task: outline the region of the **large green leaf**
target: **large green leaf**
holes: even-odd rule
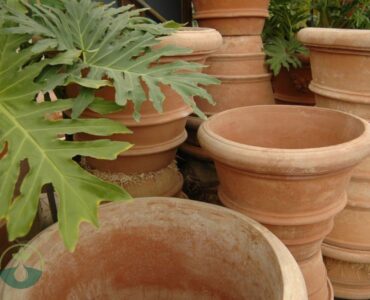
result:
[[[9,236],[11,240],[26,235],[30,229],[37,211],[39,196],[42,188],[45,184],[52,183],[60,201],[58,212],[59,225],[61,234],[68,249],[73,250],[77,242],[79,224],[84,221],[97,225],[97,207],[101,201],[115,201],[128,199],[129,195],[117,186],[101,181],[81,168],[72,158],[78,155],[88,156],[103,159],[115,159],[118,154],[128,149],[131,145],[124,142],[115,142],[108,140],[100,140],[89,142],[71,142],[58,139],[58,135],[82,132],[98,136],[109,136],[113,134],[130,132],[122,125],[107,119],[92,120],[84,119],[51,121],[45,116],[54,112],[68,110],[74,106],[74,100],[60,100],[54,103],[48,101],[38,105],[34,100],[36,94],[47,86],[47,81],[35,81],[45,67],[58,64],[69,65],[79,59],[81,52],[77,50],[68,50],[51,59],[44,59],[30,47],[23,48],[29,37],[0,34],[0,148],[7,146],[7,153],[0,161],[0,219],[7,219]],[[19,196],[14,199],[14,188],[20,172],[20,163],[26,159],[30,169],[22,183]]]
[[[127,101],[133,101],[135,109],[134,118],[139,119],[141,105],[148,97],[143,87],[144,81],[149,90],[149,97],[157,111],[161,112],[164,96],[158,85],[163,84],[168,85],[183,97],[184,101],[201,117],[205,118],[194,102],[193,97],[197,96],[213,103],[212,97],[200,85],[218,84],[219,80],[207,75],[202,75],[198,73],[202,65],[179,61],[172,64],[157,64],[158,60],[164,56],[182,55],[190,53],[190,50],[173,47],[166,47],[162,49],[153,50],[153,46],[159,43],[159,37],[174,33],[173,23],[156,24],[140,16],[138,10],[132,10],[130,6],[114,8],[109,5],[100,5],[90,0],[60,0],[65,6],[64,10],[42,5],[27,5],[33,17],[26,15],[8,7],[9,14],[7,20],[16,25],[6,30],[14,34],[26,34],[42,36],[45,40],[41,46],[34,46],[40,48],[47,47],[61,51],[72,50],[82,52],[80,60],[74,64],[75,70],[73,78],[69,77],[65,79],[67,83],[73,81],[81,83],[81,69],[90,69],[87,78],[90,84],[101,83],[102,77],[109,78],[116,91],[116,103],[122,106],[126,105]],[[78,116],[91,102],[88,98],[89,93],[85,92],[80,104],[75,107],[74,116]],[[187,71],[196,72],[191,80]],[[94,97],[91,92],[90,98]]]

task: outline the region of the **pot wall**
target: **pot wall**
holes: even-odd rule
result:
[[[239,214],[222,208],[193,202],[188,200],[149,198],[135,200],[128,203],[118,203],[103,206],[100,210],[100,220],[101,226],[99,230],[85,224],[81,225],[81,239],[75,253],[70,253],[64,248],[56,226],[52,226],[32,241],[31,245],[40,251],[45,260],[45,269],[40,281],[34,287],[24,290],[17,290],[4,286],[0,287],[0,295],[5,299],[50,299],[56,295],[61,298],[96,299],[229,299],[256,299],[303,300],[307,299],[303,278],[294,260],[282,243],[267,230],[250,219]],[[33,255],[27,263],[31,266],[37,263]],[[98,264],[85,262],[95,262],[101,260]]]
[[[370,121],[370,88],[369,83],[370,53],[369,30],[338,30],[319,29],[301,31],[299,38],[310,47],[313,76],[313,80],[310,87],[315,94],[318,106],[331,108],[355,114]],[[325,240],[323,250],[329,271],[329,275],[334,285],[336,296],[345,298],[358,299],[370,299],[370,293],[370,243],[370,238],[368,232],[370,224],[370,158],[355,169],[348,191],[348,204],[344,211],[336,217],[334,229]]]
[[[305,277],[310,300],[333,299],[332,291],[326,277],[326,272],[321,253],[321,245],[324,238],[332,229],[334,216],[344,208],[347,200],[346,191],[354,167],[367,156],[370,150],[370,129],[367,123],[350,115],[324,109],[293,106],[257,106],[235,109],[216,115],[202,125],[198,134],[202,147],[214,158],[220,182],[219,197],[226,206],[241,212],[265,225],[285,243],[298,262]]]

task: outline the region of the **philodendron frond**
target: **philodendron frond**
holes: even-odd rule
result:
[[[162,112],[162,107],[165,97],[158,85],[163,84],[169,86],[180,95],[183,99],[200,117],[205,118],[204,114],[198,109],[194,100],[194,95],[213,103],[212,97],[199,85],[219,84],[218,80],[205,74],[197,73],[204,66],[198,64],[181,61],[164,64],[156,64],[161,57],[188,54],[191,50],[168,46],[161,48],[153,47],[159,43],[159,38],[174,33],[173,23],[156,24],[146,18],[140,16],[140,10],[133,10],[131,6],[125,6],[118,8],[114,8],[110,5],[103,5],[90,0],[59,0],[64,5],[64,9],[52,7],[45,5],[24,5],[29,9],[29,14],[24,14],[14,9],[8,7],[8,15],[6,19],[16,25],[7,29],[7,32],[15,34],[26,34],[43,37],[35,46],[36,49],[64,51],[68,50],[82,51],[78,61],[69,68],[68,72],[71,76],[66,76],[64,84],[74,82],[85,87],[73,109],[73,117],[77,117],[93,101],[93,93],[89,89],[109,84],[113,85],[116,91],[116,103],[123,106],[129,101],[133,102],[135,109],[134,118],[139,120],[141,104],[149,98],[158,112]],[[82,69],[89,69],[88,75],[84,78],[81,74]],[[147,95],[143,89],[144,82],[149,91]],[[197,72],[190,77],[187,71]]]
[[[84,119],[51,121],[45,115],[55,112],[69,110],[74,104],[74,100],[60,100],[56,102],[45,102],[39,105],[34,98],[40,90],[45,90],[48,83],[36,81],[42,71],[49,66],[72,65],[80,58],[81,50],[67,49],[51,59],[43,59],[42,51],[28,46],[29,36],[6,34],[2,32],[0,36],[0,150],[3,156],[0,160],[0,220],[6,219],[10,241],[26,235],[30,229],[37,211],[42,187],[51,182],[60,200],[58,212],[59,228],[63,239],[68,249],[73,250],[77,242],[79,225],[83,220],[98,225],[97,208],[101,201],[115,201],[128,199],[129,195],[117,186],[102,181],[81,168],[72,158],[78,155],[90,156],[101,159],[115,159],[117,155],[130,147],[129,143],[104,140],[88,142],[71,142],[58,139],[58,135],[82,132],[99,136],[108,136],[118,133],[128,133],[127,129],[121,124],[105,119],[94,120]],[[19,196],[14,196],[15,186],[20,173],[21,161],[27,161],[29,170],[22,183]],[[55,73],[53,78],[63,78],[63,74]]]

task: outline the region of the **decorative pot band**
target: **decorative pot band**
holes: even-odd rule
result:
[[[222,43],[222,37],[220,33],[216,30],[212,28],[190,27],[185,27],[180,29],[170,36],[160,38],[161,42],[153,48],[162,48],[166,46],[174,46],[182,48],[189,48],[189,54],[184,55],[188,61],[191,56],[207,56],[211,54],[221,47]],[[173,62],[173,57],[169,57]],[[179,59],[177,55],[175,59]],[[166,57],[161,59],[166,60]]]
[[[358,92],[328,87],[317,83],[314,81],[312,81],[309,87],[311,91],[318,95],[346,102],[353,103],[357,103],[370,104],[370,93],[362,92]]]
[[[196,12],[195,17],[195,19],[199,19],[220,18],[225,18],[246,17],[256,17],[267,18],[269,15],[268,10],[264,9],[229,9],[227,10],[210,10],[200,11]]]
[[[364,120],[352,115],[333,110],[314,107],[284,106],[280,105],[272,106],[263,106],[244,107],[230,110],[216,115],[202,125],[198,133],[206,145],[212,144],[212,151],[215,157],[220,161],[236,168],[244,168],[258,174],[284,175],[289,174],[296,176],[302,176],[317,175],[343,171],[359,163],[370,154],[370,125]],[[274,131],[278,125],[282,135],[281,142],[293,143],[289,148],[270,147],[266,147],[245,143],[241,143],[224,137],[229,135],[220,127],[228,128],[231,126],[235,129],[236,124],[232,125],[235,119],[244,119],[246,135],[254,123],[249,124],[244,116],[257,116],[262,120],[275,120],[269,126]],[[307,130],[303,131],[305,135],[309,134],[310,140],[301,137],[297,130],[288,130],[288,128],[295,128],[298,126],[302,129],[307,126]],[[284,124],[277,122],[277,118],[284,120],[289,117],[292,123],[284,131]],[[333,139],[340,127],[343,135]],[[265,127],[259,135],[271,134]],[[274,136],[275,141],[279,136]],[[326,128],[324,131],[319,128]],[[254,122],[254,118],[249,121]]]
[[[266,73],[266,74],[253,75],[243,76],[226,76],[220,75],[216,76],[218,79],[222,81],[222,84],[228,83],[237,84],[249,83],[266,81],[270,81],[272,76],[270,73]]]
[[[104,116],[109,118],[109,119],[121,122],[128,127],[147,127],[147,126],[164,124],[168,123],[185,118],[190,115],[194,110],[190,107],[185,104],[176,109],[173,109],[159,113],[153,108],[151,112],[147,113],[142,113],[141,116],[140,121],[135,121],[132,116],[133,111],[125,112],[120,112],[104,115]],[[83,114],[84,117],[89,118],[97,118],[102,116],[90,110],[86,110]]]
[[[362,55],[370,55],[370,45],[369,30],[344,29],[322,28],[305,28],[298,32],[297,36],[299,40],[309,47],[319,51],[338,51],[342,50],[347,51],[363,51]]]
[[[250,53],[230,54],[215,54],[210,56],[207,60],[207,62],[210,61],[220,61],[225,62],[238,60],[248,60],[265,59],[265,54],[262,52],[258,53]]]
[[[346,194],[342,194],[342,196],[337,199],[337,201],[324,208],[318,206],[317,210],[311,210],[304,213],[302,212],[298,214],[285,213],[270,213],[261,210],[250,208],[240,204],[239,199],[232,199],[223,191],[221,186],[219,190],[219,196],[227,207],[245,214],[251,217],[261,223],[266,225],[283,226],[299,226],[310,225],[330,219],[334,215],[336,215],[344,209],[347,203],[347,198]],[[316,241],[322,238],[323,234],[328,235],[331,231],[333,226],[325,228],[325,231],[321,231],[317,236],[310,237],[312,241]],[[307,243],[307,236],[304,241]],[[298,244],[295,239],[295,244]],[[250,176],[255,176],[254,174]]]
[[[325,240],[324,244],[322,246],[323,255],[340,261],[344,261],[353,263],[366,264],[370,264],[370,252],[368,251],[364,251],[339,247],[330,244]],[[370,286],[370,281],[369,284]]]
[[[184,130],[181,135],[177,136],[170,140],[164,141],[166,142],[156,144],[140,145],[135,145],[127,151],[123,152],[119,156],[125,157],[130,156],[134,156],[153,155],[153,154],[165,152],[176,148],[184,142],[187,138],[187,134],[186,130]]]

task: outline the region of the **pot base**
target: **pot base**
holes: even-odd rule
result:
[[[361,251],[341,248],[324,243],[322,248],[325,259],[325,263],[328,271],[328,275],[331,280],[334,287],[335,295],[337,297],[347,299],[370,299],[370,253],[365,251]]]
[[[95,170],[84,164],[84,166],[89,172],[105,181],[107,181],[118,185],[125,189],[132,197],[171,197],[178,196],[182,193],[183,178],[176,165],[174,160],[170,165],[165,168],[155,172],[151,172],[133,175],[129,175],[122,173],[114,173]]]

